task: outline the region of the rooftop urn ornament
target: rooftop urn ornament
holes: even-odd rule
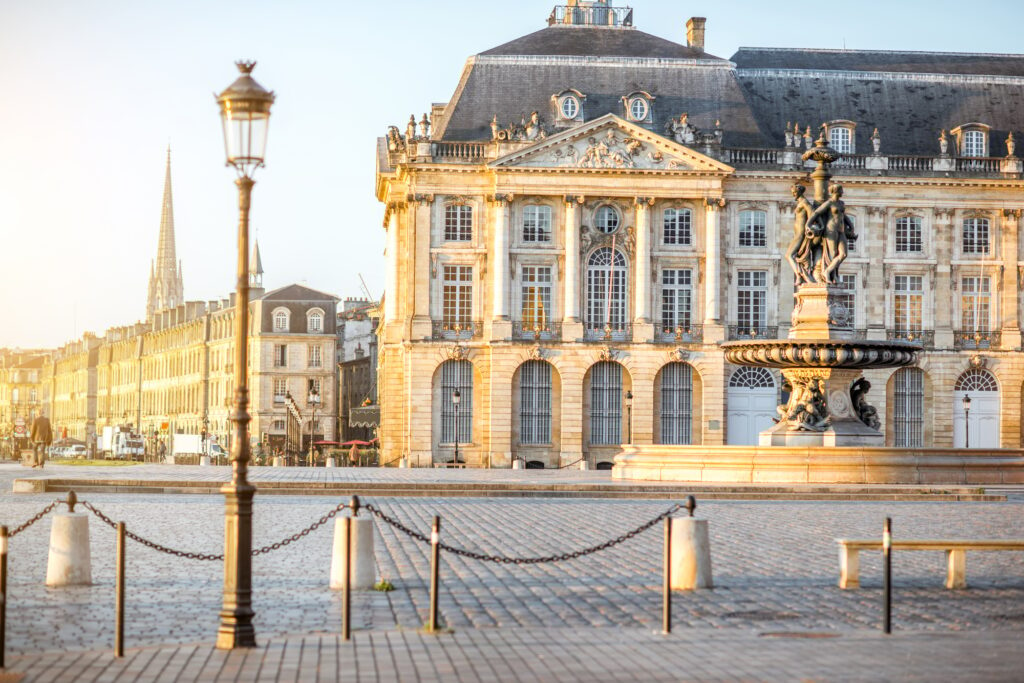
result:
[[[945,128],[940,131],[939,143],[940,147],[940,153],[943,157],[948,155],[948,139],[947,134]]]
[[[1006,142],[1007,152],[1007,158],[1015,158],[1015,149],[1016,145],[1014,137],[1012,131],[1008,135]]]
[[[876,126],[871,137],[873,149],[873,153],[876,155],[880,155],[881,137]]]

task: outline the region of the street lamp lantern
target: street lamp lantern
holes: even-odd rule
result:
[[[461,399],[461,394],[459,390],[455,389],[452,394],[451,398],[454,408],[454,432],[455,440],[454,463],[459,464],[459,421],[458,412]]]
[[[220,649],[256,647],[251,596],[252,503],[255,489],[247,480],[247,470],[251,455],[248,433],[249,422],[247,385],[249,308],[249,213],[254,170],[263,165],[269,116],[275,95],[263,88],[250,76],[256,62],[236,62],[241,75],[227,88],[215,97],[220,108],[227,165],[235,167],[238,175],[236,182],[239,192],[239,218],[237,244],[234,377],[235,387],[234,408],[230,418],[235,427],[231,445],[232,479],[221,490],[225,496],[225,536],[223,600],[216,645]]]
[[[631,391],[627,390],[624,397],[627,410],[627,443],[631,445],[632,439],[632,410],[633,396]]]
[[[970,448],[969,441],[969,413],[972,400],[969,394],[965,394],[962,399],[962,403],[964,411],[965,443],[964,448]]]

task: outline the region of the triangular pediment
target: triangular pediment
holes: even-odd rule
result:
[[[488,165],[496,169],[562,169],[616,171],[657,171],[703,173],[718,175],[731,174],[734,169],[726,164],[612,114],[607,114],[586,124],[549,136],[530,145],[500,157]]]

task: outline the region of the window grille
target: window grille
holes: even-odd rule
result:
[[[924,372],[917,368],[903,368],[894,373],[894,388],[893,423],[894,445],[898,447],[924,447],[923,431],[924,399]]]
[[[767,245],[766,228],[766,212],[758,210],[747,210],[740,212],[739,217],[740,222],[739,237],[739,246],[744,247],[764,247]]]
[[[760,330],[766,326],[767,276],[767,271],[737,271],[737,326],[742,330]]]
[[[692,313],[692,271],[688,269],[662,269],[662,329],[667,332],[674,332],[678,326],[688,331],[691,325]]]
[[[440,397],[442,429],[441,443],[454,443],[457,437],[460,443],[472,441],[473,381],[473,365],[468,361],[449,360],[444,362],[441,369],[441,393]],[[452,397],[455,390],[459,391],[461,400],[458,409],[458,423],[456,426],[456,412]]]
[[[765,368],[745,367],[740,367],[730,376],[729,387],[750,388],[775,388],[776,384],[771,372]]]
[[[963,277],[961,281],[961,330],[964,331],[988,333],[989,329],[991,305],[990,292],[990,281],[988,277]]]
[[[922,329],[923,280],[921,276],[898,276],[894,276],[894,326],[897,333],[903,335],[912,333],[918,336]]]
[[[523,266],[521,274],[521,288],[522,298],[521,319],[525,329],[533,329],[536,325],[543,329],[552,318],[551,286],[552,280],[552,268],[548,266]]]
[[[611,248],[606,247],[599,249],[592,254],[588,262],[587,275],[587,327],[592,330],[602,330],[607,323],[614,329],[623,330],[626,320],[627,276],[626,267],[626,259],[620,251],[616,250],[613,255]]]
[[[985,156],[985,132],[976,130],[972,130],[963,132],[962,145],[962,156],[971,157],[981,157]]]
[[[987,370],[979,368],[971,368],[962,374],[958,379],[955,385],[954,391],[973,392],[998,392],[998,385],[994,376]]]
[[[897,253],[919,253],[923,251],[922,230],[922,222],[920,217],[916,216],[906,216],[897,218],[896,223],[895,249]]]
[[[551,228],[551,207],[542,205],[528,205],[523,208],[523,242],[550,242],[552,237]]]
[[[837,126],[829,126],[829,146],[838,152],[848,154],[853,153],[852,134],[851,129],[847,127]]]
[[[678,209],[668,208],[663,211],[663,243],[667,245],[692,245],[692,212],[688,209]]]
[[[989,253],[990,235],[988,219],[982,218],[969,218],[963,220],[962,227],[962,253],[967,254],[980,254],[985,255]]]
[[[444,239],[447,241],[470,241],[472,238],[472,206],[463,204],[447,204],[445,208]]]
[[[613,361],[603,361],[594,365],[591,370],[590,393],[590,445],[617,445],[622,443],[621,431],[622,423],[622,366]]]
[[[688,363],[673,362],[666,365],[661,372],[661,443],[687,445],[692,443],[691,433],[692,421],[692,368]]]
[[[551,444],[552,398],[552,383],[551,366],[547,361],[533,360],[522,364],[520,371],[520,444]]]
[[[455,265],[445,265],[443,269],[443,304],[442,319],[445,324],[456,324],[465,325],[471,322],[472,312],[473,266]]]

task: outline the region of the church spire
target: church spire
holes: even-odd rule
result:
[[[150,320],[156,311],[175,307],[184,303],[183,286],[180,265],[176,255],[170,163],[170,149],[168,145],[164,189],[156,259],[151,264],[151,274],[149,283],[147,303],[147,320]]]
[[[255,239],[253,249],[249,264],[249,286],[255,288],[263,288],[263,276],[264,272],[258,243],[258,239]]]

